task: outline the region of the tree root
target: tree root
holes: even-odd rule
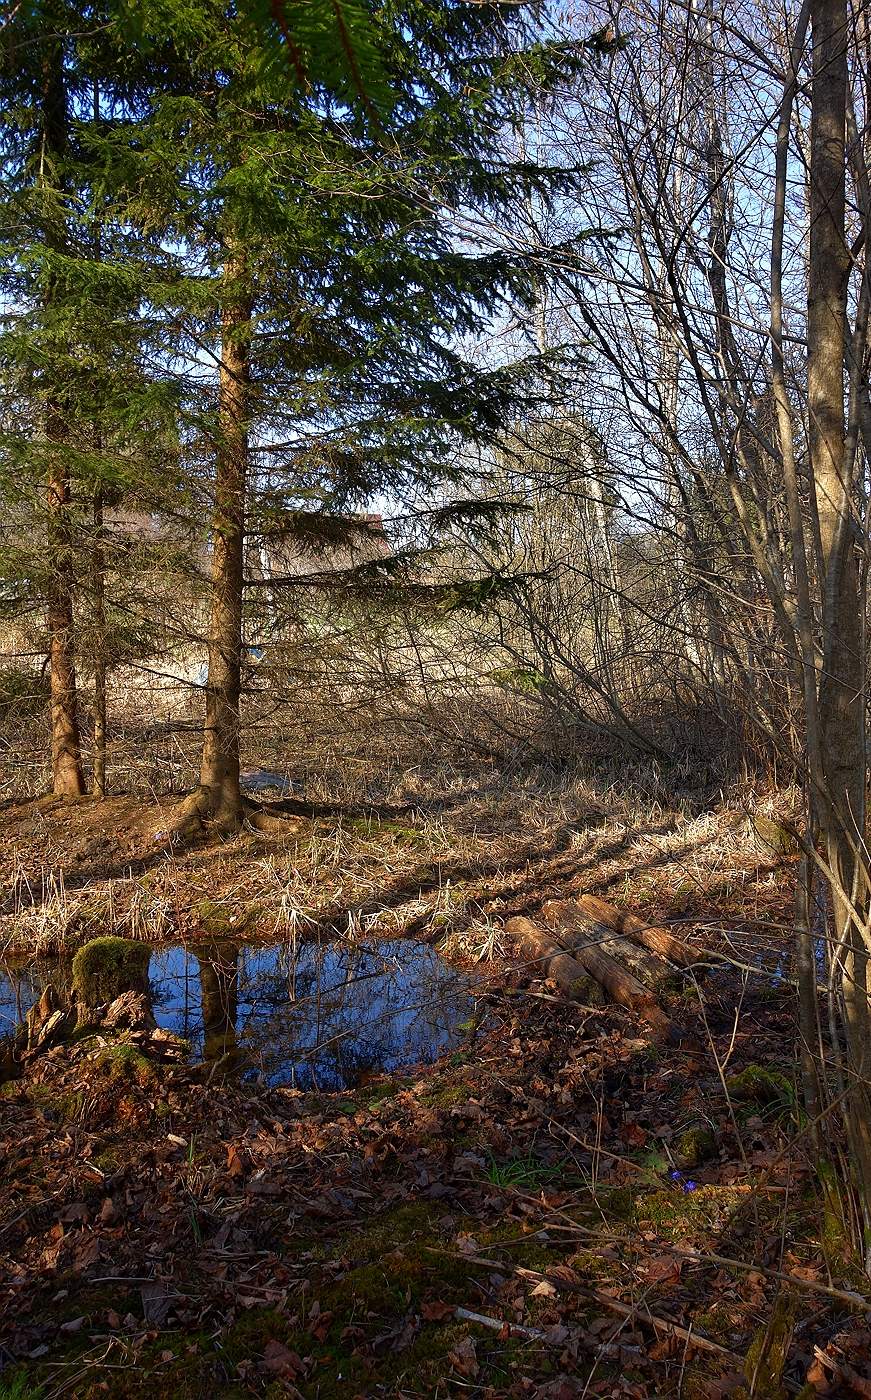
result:
[[[172,843],[177,846],[189,842],[209,832],[231,835],[247,827],[263,835],[284,836],[295,833],[304,823],[303,817],[284,814],[265,804],[260,804],[243,797],[239,808],[218,808],[209,789],[200,786],[183,798],[176,808],[169,832]]]

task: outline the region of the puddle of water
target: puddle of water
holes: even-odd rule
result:
[[[293,793],[293,783],[287,773],[264,769],[245,769],[240,775],[243,788],[254,793],[278,791],[283,798]]]
[[[194,1059],[215,1059],[237,1050],[246,1074],[262,1073],[270,1084],[325,1090],[352,1087],[369,1075],[429,1061],[463,1040],[463,1026],[473,1011],[470,979],[441,961],[431,948],[410,940],[382,940],[359,948],[337,943],[257,946],[231,943],[154,948],[149,970],[156,1023],[190,1040]],[[68,982],[69,968],[57,960],[0,963],[0,1035],[6,1034],[22,1019],[49,980],[61,989]]]

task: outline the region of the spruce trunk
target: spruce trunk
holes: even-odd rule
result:
[[[229,830],[239,825],[243,814],[240,781],[240,701],[242,634],[243,556],[248,464],[248,424],[250,376],[249,342],[252,304],[243,257],[235,255],[226,259],[224,271],[226,294],[222,315],[222,350],[219,377],[219,438],[217,450],[213,523],[211,613],[205,723],[200,782],[202,814]]]
[[[73,614],[74,574],[68,514],[69,504],[69,479],[60,464],[55,462],[50,470],[47,488],[47,501],[49,517],[50,569],[47,593],[47,614],[51,699],[51,738],[53,789],[55,796],[78,797],[84,793],[84,785],[77,708],[77,695],[73,640]],[[59,434],[49,429],[50,446],[59,445]]]
[[[94,529],[93,574],[95,647],[94,668],[94,739],[93,762],[93,791],[96,796],[104,796],[106,791],[107,685],[104,524],[103,489],[98,486],[94,498]]]
[[[70,488],[68,468],[64,458],[69,430],[56,393],[45,407],[45,433],[47,452],[47,532],[49,576],[47,588],[47,634],[51,697],[51,742],[53,793],[59,797],[78,797],[84,793],[74,657],[74,621],[73,608],[75,573],[69,514]],[[62,181],[62,162],[67,146],[68,113],[60,25],[57,34],[46,46],[42,70],[41,100],[42,104],[43,158],[40,179],[45,194]],[[48,214],[46,229],[46,247],[52,251],[64,251],[64,238],[53,213]],[[49,312],[56,293],[53,276],[49,278],[44,297],[44,308]]]

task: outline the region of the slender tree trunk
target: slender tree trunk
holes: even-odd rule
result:
[[[75,575],[69,514],[70,484],[65,457],[68,429],[62,409],[55,396],[46,406],[44,423],[48,462],[47,477],[48,554],[47,625],[51,696],[51,736],[53,791],[57,796],[76,797],[84,793],[74,659],[73,606]],[[42,73],[42,150],[39,179],[46,202],[46,247],[49,254],[62,248],[63,239],[58,227],[59,214],[52,207],[52,197],[63,177],[60,168],[67,146],[67,99],[64,81],[62,47],[59,37],[50,37],[45,44]],[[54,295],[53,278],[49,276],[43,302],[46,313],[50,313]]]
[[[69,478],[60,462],[53,462],[49,472],[47,491],[50,553],[47,610],[51,697],[51,728],[53,791],[57,796],[78,797],[84,793],[84,785],[77,708],[77,694],[73,642],[73,614],[74,572],[69,520]],[[49,417],[48,439],[50,445],[63,449],[63,437],[54,414]]]
[[[107,692],[104,521],[103,487],[97,486],[94,498],[93,600],[95,641],[94,672],[94,738],[93,761],[93,791],[96,796],[104,796],[106,791]]]
[[[823,660],[819,690],[821,772],[820,828],[833,880],[835,936],[842,972],[842,990],[848,1055],[846,1116],[854,1175],[867,1229],[871,1220],[871,1019],[868,996],[867,873],[857,852],[864,837],[865,751],[864,736],[864,666],[858,553],[855,546],[851,480],[845,443],[844,379],[847,327],[846,307],[850,257],[846,242],[846,130],[848,17],[846,0],[812,0],[811,15],[813,66],[811,122],[809,291],[808,300],[808,392],[810,457],[820,529],[823,570]]]
[[[248,463],[248,426],[250,378],[249,342],[252,304],[243,257],[234,253],[226,258],[224,273],[226,294],[222,316],[222,351],[219,384],[219,440],[217,448],[214,508],[211,613],[205,725],[201,767],[200,812],[229,830],[241,823],[242,811],[240,780],[240,698],[242,631],[243,555]]]

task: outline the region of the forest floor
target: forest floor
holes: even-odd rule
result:
[[[788,810],[788,796],[770,794],[755,825],[739,803],[664,806],[570,784],[558,793],[530,781],[402,795],[352,807],[326,802],[288,804],[288,833],[268,841],[255,832],[181,848],[171,836],[171,805],[133,800],[10,803],[3,812],[0,947],[57,949],[107,929],[157,939],[197,933],[375,930],[419,935],[480,968],[481,1023],[455,1053],[330,1095],[230,1081],[204,1083],[196,1066],[155,1064],[128,1046],[84,1041],[49,1051],[1,1089],[0,1135],[5,1183],[0,1209],[0,1397],[211,1396],[395,1397],[766,1396],[871,1394],[871,1334],[861,1275],[850,1261],[832,1172],[815,1162],[795,1091],[794,994],[788,981],[791,858],[770,818]],[[570,1004],[514,957],[500,922],[551,897],[586,890],[673,925],[701,951],[726,952],[734,962],[675,984],[666,995],[668,1013],[689,1032],[684,1047],[658,1046],[634,1015],[617,1007]]]

